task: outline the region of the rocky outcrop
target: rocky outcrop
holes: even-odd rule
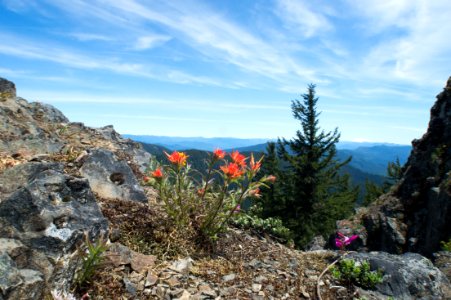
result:
[[[87,178],[93,191],[97,193],[100,197],[109,199],[113,198],[130,200],[134,201],[147,202],[147,198],[135,177],[130,167],[124,162],[117,159],[112,151],[101,149],[96,149],[87,155],[81,168],[80,167],[80,172],[83,177]]]
[[[0,102],[4,102],[8,100],[9,99],[15,99],[16,97],[16,89],[14,83],[2,78],[0,78]]]
[[[63,165],[58,163],[50,163],[30,162],[10,168],[0,174],[0,293],[7,299],[42,299],[47,288],[55,288],[59,290],[67,290],[71,283],[77,266],[76,246],[80,244],[85,234],[94,239],[107,232],[107,221],[103,216],[86,179],[76,178],[63,173]]]
[[[15,84],[0,77],[0,154],[6,155],[21,156],[27,158],[42,154],[51,155],[67,154],[76,155],[87,149],[93,149],[100,148],[112,151],[118,159],[126,161],[135,172],[144,172],[148,166],[150,154],[143,150],[140,144],[123,138],[110,126],[95,129],[87,127],[81,123],[71,122],[57,109],[53,106],[37,102],[29,103],[24,99],[16,96]]]
[[[97,129],[90,128],[81,123],[72,123],[58,110],[52,106],[40,103],[30,103],[16,96],[15,84],[0,77],[0,299],[43,299],[50,289],[68,291],[80,262],[76,251],[86,234],[94,240],[108,230],[107,219],[103,216],[94,194],[108,198],[146,202],[147,198],[140,186],[137,179],[147,167],[150,155],[142,149],[140,145],[128,139],[124,139],[110,126]]]
[[[437,100],[431,110],[431,116],[427,132],[421,139],[412,141],[413,149],[404,170],[403,178],[393,190],[379,199],[362,218],[368,234],[367,241],[368,247],[373,250],[379,250],[393,253],[416,252],[429,256],[440,248],[440,241],[446,241],[451,238],[451,169],[451,77],[443,92],[437,96]]]
[[[450,299],[451,295],[450,283],[444,274],[431,263],[427,258],[415,253],[406,253],[402,255],[393,255],[382,252],[372,252],[368,253],[353,253],[347,257],[359,261],[369,261],[372,270],[380,270],[384,273],[383,282],[376,286],[376,292],[372,292],[373,296],[379,296],[373,299],[384,299],[390,296],[396,299],[402,300],[419,299],[434,299],[438,300],[443,299]]]

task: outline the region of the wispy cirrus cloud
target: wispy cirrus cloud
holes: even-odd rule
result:
[[[29,39],[23,39],[16,36],[12,36],[8,34],[0,33],[0,39],[11,41],[7,44],[0,44],[0,54],[3,54],[28,59],[36,59],[56,63],[68,67],[84,70],[98,70],[111,71],[119,74],[123,74],[183,84],[189,83],[194,84],[220,86],[224,84],[219,81],[208,77],[194,75],[162,66],[123,61],[119,58],[111,57],[107,58],[99,55],[95,56],[88,54],[81,53],[72,49],[55,44],[36,42]],[[15,47],[18,43],[22,47]],[[155,72],[150,71],[155,69]]]
[[[292,33],[305,38],[309,38],[334,29],[334,27],[327,17],[325,13],[332,13],[330,8],[325,9],[324,5],[320,6],[311,2],[298,0],[276,0],[276,13]],[[317,11],[313,8],[317,6]]]
[[[92,33],[74,32],[75,33],[70,33],[69,35],[80,41],[84,42],[95,41],[103,41],[107,42],[116,40],[113,37],[100,34]]]
[[[447,1],[440,0],[434,1],[412,0],[414,1],[400,0],[380,1],[373,0],[360,3],[352,2],[356,13],[365,18],[366,33],[370,36],[388,36],[380,42],[375,43],[364,60],[363,65],[368,72],[381,79],[387,78],[403,80],[420,85],[431,84],[432,78],[440,78],[439,74],[444,77],[449,74],[449,66],[443,58],[451,55],[451,44],[446,37],[451,31],[451,24],[448,19],[451,14],[451,7]],[[442,83],[438,81],[432,83],[436,86]]]
[[[281,83],[289,80],[293,77],[306,79],[314,77],[315,73],[312,69],[300,63],[286,52],[273,46],[272,41],[267,41],[224,17],[208,7],[205,3],[194,1],[174,2],[160,1],[152,2],[152,6],[142,1],[125,1],[119,0],[106,3],[95,1],[85,1],[79,0],[66,6],[57,1],[51,1],[55,6],[76,18],[85,19],[89,18],[107,22],[137,38],[132,48],[143,49],[150,47],[157,42],[165,42],[167,38],[147,38],[141,27],[150,22],[159,26],[163,32],[162,36],[168,36],[181,42],[192,49],[197,55],[197,60],[233,65],[243,72],[265,77]]]
[[[138,51],[147,50],[163,44],[171,40],[171,37],[163,35],[154,35],[146,34],[148,35],[138,37],[134,46],[133,49]]]

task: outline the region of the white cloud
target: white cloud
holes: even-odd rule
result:
[[[443,79],[433,82],[433,78],[445,78],[449,73],[449,59],[451,52],[451,44],[448,37],[451,30],[451,23],[448,19],[451,15],[451,8],[449,1],[443,0],[429,1],[423,0],[381,1],[373,0],[358,3],[355,8],[368,20],[365,24],[370,35],[383,35],[388,37],[373,46],[365,59],[363,67],[371,74],[381,79],[394,80],[402,80],[419,85],[441,85]]]
[[[189,74],[181,71],[170,69],[164,66],[156,66],[145,65],[141,63],[132,63],[123,61],[119,58],[111,57],[108,58],[86,54],[78,53],[71,49],[52,44],[32,41],[28,39],[23,39],[7,34],[0,33],[0,40],[8,40],[9,44],[0,44],[0,54],[4,54],[17,57],[29,59],[37,59],[57,63],[69,67],[85,70],[105,70],[117,73],[147,78],[184,84],[197,84],[202,85],[225,86],[221,82],[208,77]],[[149,70],[155,69],[154,73]],[[12,45],[22,45],[18,47]]]
[[[76,33],[72,33],[69,35],[80,41],[84,42],[89,41],[111,41],[115,40],[113,38],[105,35],[92,33],[86,33],[74,32]]]
[[[133,49],[138,50],[145,50],[153,48],[161,45],[165,43],[171,39],[171,37],[162,35],[145,35],[147,36],[142,36],[138,37],[138,38],[133,48]]]
[[[276,12],[292,33],[296,33],[306,38],[309,38],[323,32],[333,30],[333,25],[327,18],[324,13],[324,5],[318,10],[323,12],[318,12],[314,11],[308,1],[296,0],[278,0]]]
[[[195,1],[181,2],[152,2],[152,6],[138,1],[128,0],[117,0],[99,5],[95,3],[79,1],[71,7],[65,7],[57,3],[54,4],[70,13],[78,14],[80,18],[86,18],[86,15],[80,16],[80,10],[87,10],[89,16],[109,23],[124,30],[129,30],[132,35],[139,34],[138,42],[143,35],[142,26],[150,22],[163,27],[171,36],[202,55],[200,59],[207,58],[215,61],[234,65],[244,72],[257,74],[281,82],[287,81],[287,77],[310,78],[315,71],[300,64],[282,49],[278,49],[269,41],[265,41],[220,15],[206,6]],[[143,48],[152,46],[153,39],[143,39],[134,46]],[[109,15],[114,15],[115,19],[109,19]]]

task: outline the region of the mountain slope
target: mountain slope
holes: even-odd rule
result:
[[[383,176],[386,174],[387,164],[394,161],[399,158],[401,165],[405,164],[409,155],[411,150],[411,146],[405,146],[395,145],[391,146],[385,145],[378,145],[380,146],[366,147],[360,147],[353,150],[345,149],[337,150],[337,156],[339,160],[344,160],[351,156],[352,158],[350,165],[356,168],[372,174],[375,174]]]

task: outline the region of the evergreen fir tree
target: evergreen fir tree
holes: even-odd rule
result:
[[[358,194],[357,188],[351,188],[348,176],[339,176],[338,172],[341,167],[349,162],[351,158],[343,162],[339,162],[335,159],[336,153],[335,144],[339,141],[340,135],[337,129],[327,133],[319,128],[319,114],[316,109],[318,98],[315,97],[315,86],[310,84],[306,94],[302,95],[304,101],[292,100],[292,110],[294,118],[300,121],[301,129],[297,131],[294,139],[288,141],[284,139],[278,141],[278,152],[282,161],[282,165],[286,164],[281,177],[281,192],[284,196],[283,209],[280,216],[287,227],[295,233],[295,242],[300,246],[307,244],[313,236],[319,234],[326,235],[335,229],[335,221],[345,217],[352,212],[354,204]]]
[[[281,178],[282,174],[280,168],[280,161],[277,155],[276,143],[272,142],[269,142],[266,151],[265,159],[263,161],[261,172],[263,174],[276,176],[276,181],[273,183],[269,183],[267,187],[262,187],[262,198],[258,201],[259,211],[259,216],[262,218],[279,217],[282,212],[284,204],[283,196],[280,189],[281,185]]]

